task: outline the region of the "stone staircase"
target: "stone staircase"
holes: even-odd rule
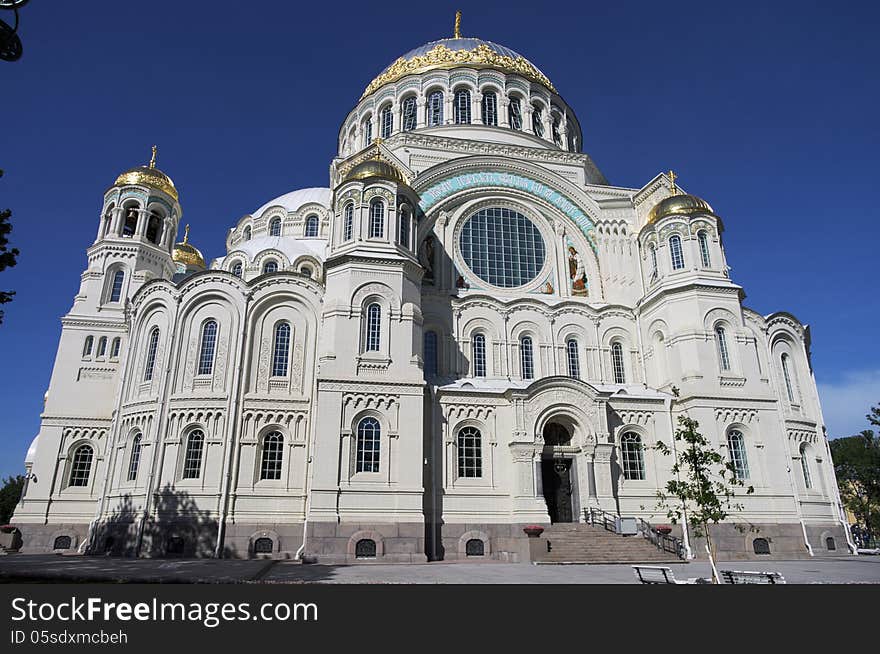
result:
[[[675,554],[660,550],[641,535],[624,536],[605,530],[602,526],[579,523],[556,523],[547,528],[539,538],[540,546],[536,543],[533,550],[532,562],[545,564],[584,563],[599,564],[628,563],[683,563]]]

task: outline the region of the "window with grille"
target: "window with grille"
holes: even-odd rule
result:
[[[243,232],[243,239],[244,241],[248,241],[251,239],[252,235],[252,230],[250,226],[246,226]]]
[[[198,370],[197,375],[212,375],[218,326],[215,320],[210,320],[204,324],[202,331]]]
[[[281,322],[275,326],[274,340],[273,359],[272,376],[277,377],[285,377],[288,373],[288,368],[290,341],[290,325],[286,322]]]
[[[182,478],[185,479],[196,479],[200,477],[204,440],[204,435],[199,429],[191,433],[188,438],[185,453]]]
[[[281,236],[281,232],[282,222],[280,218],[274,218],[270,223],[270,231],[269,229],[270,236]]]
[[[278,268],[278,263],[274,260],[267,260],[264,265],[262,271],[263,274],[269,274],[277,272]]]
[[[795,395],[794,388],[791,377],[789,359],[791,358],[785,353],[781,355],[781,363],[784,381],[789,402],[795,403]]]
[[[409,248],[410,232],[410,216],[408,210],[401,210],[398,219],[398,243],[404,247]]]
[[[261,461],[260,476],[260,480],[281,480],[281,475],[283,456],[283,446],[284,442],[283,435],[279,432],[271,432],[264,437],[263,442]]]
[[[622,467],[624,478],[628,480],[645,480],[645,471],[642,440],[638,434],[627,432],[621,438],[621,451]]]
[[[147,353],[145,364],[144,381],[148,381],[152,380],[154,371],[159,335],[159,329],[156,327],[151,330],[149,338]]]
[[[558,119],[553,119],[551,127],[552,136],[554,143],[561,147],[563,144],[560,128],[561,129],[560,123]]]
[[[466,543],[466,556],[479,556],[481,557],[485,555],[485,545],[482,539],[469,539]]]
[[[355,548],[355,556],[359,559],[367,559],[365,558],[374,559],[377,555],[377,547],[375,541],[371,539],[362,539],[357,541]]]
[[[260,537],[262,538],[257,538],[254,542],[253,548],[254,554],[271,554],[273,551],[273,543],[272,539],[265,537]]]
[[[736,479],[744,480],[749,478],[749,471],[743,434],[737,430],[731,430],[728,434],[728,447],[730,460],[733,465]]]
[[[826,546],[826,550],[831,551],[835,551],[836,549],[836,543],[834,538],[832,537],[826,537],[825,542]]]
[[[377,303],[373,303],[368,306],[366,311],[365,334],[365,351],[380,351],[381,339],[381,306]]]
[[[768,555],[771,553],[768,539],[762,538],[757,538],[753,540],[753,550],[755,554],[762,555]]]
[[[121,344],[121,337],[115,337],[112,343],[110,357],[113,358],[118,358],[120,352]]]
[[[614,383],[622,384],[626,382],[626,377],[625,373],[623,347],[620,342],[614,342],[611,347],[612,370]]]
[[[478,478],[482,477],[482,459],[481,434],[479,430],[473,427],[465,427],[458,432],[458,476],[465,478]]]
[[[410,131],[416,128],[416,97],[411,96],[403,100],[402,107],[402,127],[403,131]]]
[[[719,325],[715,327],[715,335],[719,358],[720,367],[722,371],[730,371],[730,361],[726,339],[726,330],[721,326]]]
[[[479,210],[469,217],[463,226],[459,238],[459,245],[465,262],[472,272],[482,280],[492,285],[507,288],[518,287],[533,281],[544,267],[546,255],[546,246],[538,227],[525,215],[505,207],[490,207]]]
[[[90,335],[85,338],[82,356],[87,356],[91,355],[93,344],[93,337]]]
[[[384,234],[385,207],[383,201],[375,198],[370,202],[370,221],[369,238],[383,238]]]
[[[75,452],[71,465],[69,482],[69,486],[74,487],[84,487],[88,485],[93,457],[93,450],[91,446],[87,445],[80,445]]]
[[[515,130],[522,130],[522,113],[520,100],[517,98],[510,98],[508,107],[509,121],[510,127]]]
[[[464,89],[455,92],[454,99],[454,120],[455,124],[470,124],[471,120],[471,96],[470,91]]]
[[[657,279],[658,275],[658,268],[657,251],[655,246],[651,244],[650,248],[651,262],[652,267],[651,280],[653,281]]]
[[[363,147],[367,147],[372,141],[372,120],[368,119],[363,122],[363,139],[364,137]]]
[[[579,356],[578,343],[576,339],[569,339],[566,343],[568,377],[580,379],[580,375]]]
[[[379,422],[375,418],[367,417],[359,422],[357,432],[356,472],[379,472],[380,454],[380,446],[381,428]]]
[[[427,331],[424,335],[423,352],[425,371],[427,377],[438,375],[438,342],[437,333],[433,331]]]
[[[520,340],[520,354],[522,379],[534,379],[533,345],[531,337],[527,336],[523,336]]]
[[[343,241],[348,241],[352,239],[353,235],[353,203],[348,203],[344,209],[343,236]]]
[[[670,255],[673,270],[683,269],[685,266],[681,239],[678,235],[674,235],[669,239]]]
[[[482,334],[476,334],[473,338],[472,348],[473,370],[474,377],[486,377],[486,349],[485,336]]]
[[[812,482],[809,461],[809,452],[806,443],[800,447],[800,454],[802,473],[806,489],[812,489]]]
[[[141,434],[136,434],[131,442],[131,450],[130,454],[127,478],[128,481],[136,481],[141,453]]]
[[[116,302],[120,301],[124,278],[124,271],[118,269],[114,274],[110,297],[109,302]]]
[[[483,94],[481,105],[481,111],[483,124],[491,126],[497,126],[498,122],[497,107],[497,95],[493,92],[487,92]]]
[[[443,117],[444,103],[443,92],[436,91],[429,94],[426,107],[427,115],[426,117],[428,126],[438,126],[443,124]]]
[[[59,536],[54,539],[53,545],[53,549],[55,550],[70,549],[72,545],[72,540],[70,536]]]
[[[393,116],[391,106],[387,106],[381,111],[380,118],[380,133],[382,138],[386,139],[391,136],[393,127]]]
[[[102,357],[106,354],[107,339],[106,337],[101,337],[98,342],[98,346],[96,356],[98,357]]]
[[[708,237],[706,231],[698,231],[698,240],[701,256],[701,260],[703,267],[707,268],[711,266],[710,252],[709,249]]]
[[[535,135],[543,138],[544,134],[544,130],[542,110],[539,106],[533,105],[532,110],[532,129]]]
[[[241,262],[236,262],[232,267],[231,273],[235,276],[241,278],[243,273],[243,266]]]
[[[306,219],[304,237],[317,237],[319,234],[319,221],[317,215],[311,214]]]

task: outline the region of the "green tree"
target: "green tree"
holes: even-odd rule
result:
[[[734,502],[736,487],[745,487],[745,483],[737,477],[734,463],[712,448],[709,440],[698,431],[699,423],[685,415],[680,415],[674,437],[676,445],[675,451],[660,440],[656,443],[655,449],[665,455],[675,455],[675,461],[671,469],[673,478],[666,483],[665,487],[657,491],[658,507],[666,511],[667,518],[675,525],[686,517],[695,535],[706,539],[706,547],[715,583],[721,583],[715,565],[715,551],[711,538],[710,525],[726,520],[732,510],[742,510],[742,505]],[[755,491],[751,485],[744,489],[747,495]]]
[[[868,539],[874,538],[880,531],[880,440],[871,429],[867,429],[857,435],[829,441],[833,461],[842,499],[845,505],[853,514]],[[871,412],[866,416],[870,424],[880,427],[880,405],[871,408]]]
[[[13,230],[9,220],[12,214],[10,209],[0,210],[0,271],[12,266],[16,265],[19,252],[17,248],[8,248],[8,234]],[[0,291],[0,305],[10,302],[14,293],[13,291]],[[3,316],[3,311],[0,309],[0,324],[2,324]],[[4,174],[0,169],[0,178]]]
[[[26,478],[22,475],[8,477],[0,490],[0,524],[7,524],[12,517],[15,507],[20,500]]]

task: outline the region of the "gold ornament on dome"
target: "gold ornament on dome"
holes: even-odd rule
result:
[[[175,244],[172,253],[172,260],[188,266],[195,266],[204,269],[207,267],[203,256],[199,250],[188,243],[188,236],[190,227],[187,223],[185,227],[185,232],[183,241]]]
[[[384,85],[395,81],[405,76],[427,72],[427,70],[468,66],[491,68],[517,74],[546,87],[556,94],[556,89],[547,77],[530,62],[521,56],[515,58],[497,53],[484,43],[470,50],[452,50],[441,42],[423,55],[416,56],[410,59],[399,58],[369,84],[362,96],[365,97]]]
[[[124,172],[116,179],[115,186],[130,185],[142,185],[157,189],[165,193],[177,201],[179,200],[178,192],[175,187],[171,179],[164,173],[156,168],[157,146],[152,146],[152,154],[150,162],[147,166],[140,166]]]

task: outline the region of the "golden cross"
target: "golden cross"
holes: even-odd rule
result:
[[[190,230],[190,226],[188,223],[185,227],[185,232],[183,242],[185,245],[188,241],[188,235]]]
[[[460,28],[462,12],[460,10],[456,12],[454,31],[454,38],[457,39],[461,38]]]
[[[668,176],[671,182],[672,186],[671,191],[673,195],[678,195],[678,189],[676,185],[676,180],[678,176],[674,173],[673,169],[668,172]]]
[[[153,144],[152,149],[152,154],[151,159],[149,164],[149,168],[154,169],[156,165],[157,151],[157,146]]]

